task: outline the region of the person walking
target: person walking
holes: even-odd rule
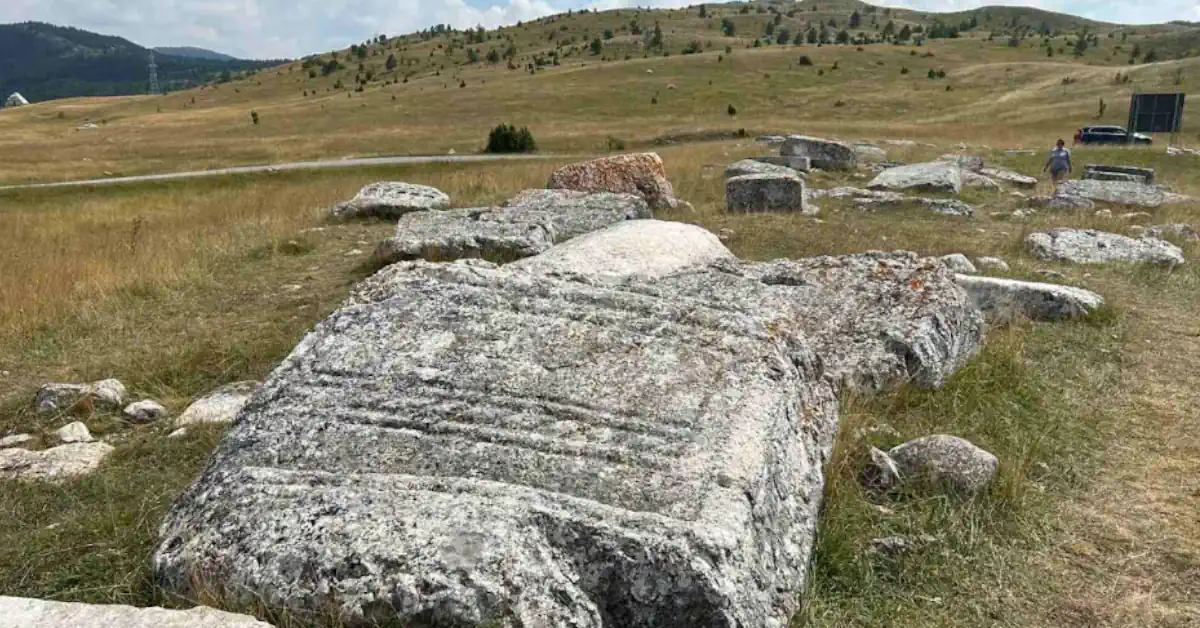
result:
[[[1044,168],[1043,172],[1049,171],[1052,181],[1055,186],[1062,182],[1069,173],[1073,172],[1073,168],[1071,160],[1071,154],[1069,150],[1065,148],[1065,140],[1059,139]]]

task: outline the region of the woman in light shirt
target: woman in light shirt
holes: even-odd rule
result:
[[[1052,151],[1048,160],[1042,172],[1049,171],[1053,182],[1056,185],[1062,182],[1066,175],[1073,171],[1070,151],[1065,148],[1065,141],[1061,139],[1057,142],[1056,148]]]

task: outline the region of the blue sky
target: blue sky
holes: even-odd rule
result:
[[[33,20],[72,26],[125,37],[146,46],[200,46],[239,56],[262,58],[292,57],[344,47],[379,33],[401,34],[444,22],[463,28],[480,24],[491,27],[584,7],[604,9],[635,6],[680,7],[698,3],[690,0],[0,0],[0,23]],[[991,4],[1010,4],[1032,6],[1113,22],[1150,23],[1181,19],[1200,21],[1200,0],[879,0],[881,5],[943,11],[959,10]]]

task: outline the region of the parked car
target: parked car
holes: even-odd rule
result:
[[[1148,145],[1153,143],[1153,139],[1149,136],[1138,133],[1129,133],[1126,128],[1117,126],[1093,126],[1081,129],[1077,134],[1076,141],[1083,144],[1139,144]]]

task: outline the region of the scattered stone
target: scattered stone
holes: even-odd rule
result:
[[[1113,181],[1120,181],[1144,184],[1153,184],[1155,179],[1155,169],[1126,166],[1114,166],[1090,164],[1085,167],[1084,180]]]
[[[888,154],[886,150],[872,144],[864,143],[857,143],[853,145],[853,149],[859,162],[866,163],[874,163],[883,162],[888,160]]]
[[[956,273],[967,274],[975,274],[978,270],[964,254],[957,253],[955,254],[945,255],[940,258],[947,268]]]
[[[971,493],[985,489],[991,482],[998,468],[998,460],[994,455],[961,438],[947,435],[932,435],[908,442],[889,450],[888,455],[896,464],[904,481],[921,480],[948,484],[961,491]]]
[[[398,222],[395,236],[383,242],[375,253],[376,262],[383,264],[420,259],[432,261],[450,261],[466,258],[484,258],[507,262],[539,254],[554,245],[626,220],[651,218],[650,208],[641,197],[628,194],[594,194],[557,190],[544,190],[518,195],[507,207],[462,209],[409,214]]]
[[[937,542],[937,538],[926,534],[916,536],[893,536],[876,538],[871,541],[870,552],[890,556],[895,556],[909,553],[923,547]]]
[[[1171,146],[1167,147],[1167,154],[1170,156],[1200,156],[1200,150]]]
[[[867,187],[876,190],[907,190],[911,189],[936,192],[959,193],[962,188],[962,171],[956,166],[943,162],[932,162],[903,166],[886,170],[881,173]]]
[[[65,426],[56,431],[56,437],[63,443],[88,443],[94,440],[87,427],[84,423],[76,421]]]
[[[938,161],[952,164],[965,171],[979,173],[984,169],[985,159],[981,156],[977,156],[958,154],[946,154],[939,157]]]
[[[363,251],[360,249],[351,249],[344,254],[345,256],[350,257],[358,256],[363,254]]]
[[[450,197],[441,191],[432,187],[399,182],[378,182],[365,187],[351,200],[331,208],[330,215],[336,218],[357,218],[372,217],[388,219],[395,219],[411,212],[444,209],[450,206]]]
[[[1062,211],[1090,211],[1095,209],[1095,203],[1089,199],[1078,196],[1063,193],[1060,187],[1059,192],[1052,196],[1040,196],[1029,199],[1029,206],[1034,207]]]
[[[1068,279],[1065,275],[1059,272],[1047,269],[1035,269],[1032,273],[1049,281],[1064,282]]]
[[[246,409],[195,486],[169,511],[152,564],[163,587],[186,596],[213,586],[297,611],[335,607],[364,625],[384,611],[388,620],[445,625],[603,626],[616,616],[626,626],[693,627],[723,617],[744,626],[768,626],[795,613],[806,578],[822,489],[822,467],[830,455],[836,420],[836,396],[804,334],[768,313],[744,315],[703,294],[653,293],[658,281],[636,290],[592,286],[467,261],[450,264],[402,263],[379,272],[340,310],[318,326],[268,380],[259,401]]]
[[[17,448],[9,449],[0,449],[0,478],[28,481],[38,481],[61,482],[89,474],[94,471],[113,449],[110,445],[100,442],[66,444],[42,451],[31,451]]]
[[[1146,229],[1145,235],[1156,238],[1174,237],[1174,238],[1193,242],[1200,241],[1200,234],[1192,226],[1187,224],[1178,223],[1153,226]]]
[[[1072,180],[1059,184],[1056,196],[1080,197],[1085,199],[1121,205],[1157,208],[1163,205],[1167,199],[1166,192],[1158,186],[1116,181],[1090,180]]]
[[[555,171],[551,176],[546,187],[550,189],[562,189],[593,193],[631,194],[643,198],[652,209],[676,208],[678,203],[666,174],[662,159],[655,152],[617,155],[564,166]]]
[[[979,173],[964,169],[961,173],[962,179],[962,183],[965,187],[980,188],[992,191],[998,191],[1002,189],[1000,184],[991,178]]]
[[[649,220],[637,220],[620,223],[599,231],[578,237],[538,255],[513,263],[508,267],[536,273],[556,275],[579,275],[607,281],[623,281],[629,279],[649,280],[697,267],[710,265],[720,260],[736,260],[735,256],[721,243],[717,236],[702,228],[684,223]]]
[[[36,410],[39,414],[68,411],[77,406],[89,405],[93,406],[98,405],[113,408],[121,408],[127,391],[121,382],[115,379],[107,379],[85,385],[77,384],[55,383],[45,384],[37,393],[35,404]]]
[[[1123,220],[1131,222],[1136,221],[1142,221],[1150,219],[1154,217],[1148,212],[1132,212],[1123,214],[1119,217]]]
[[[978,173],[999,182],[1024,188],[1033,188],[1037,186],[1038,182],[1037,178],[1009,170],[997,168],[981,168]]]
[[[725,174],[726,178],[732,178],[742,176],[764,174],[792,176],[799,176],[798,171],[788,167],[771,164],[751,159],[747,159],[733,163],[725,169]]]
[[[770,146],[782,145],[786,140],[785,136],[773,135],[765,135],[757,138],[757,143]]]
[[[15,434],[0,439],[0,449],[15,447],[31,442],[35,440],[33,436],[26,434]]]
[[[131,419],[133,422],[141,424],[151,423],[165,417],[168,414],[166,408],[157,402],[152,400],[143,400],[138,402],[130,404],[124,408],[123,414]]]
[[[261,384],[256,381],[242,381],[225,385],[211,392],[192,403],[174,422],[177,427],[199,424],[222,423],[232,422],[253,394],[260,388]]]
[[[26,598],[0,597],[0,626],[7,628],[37,627],[54,628],[272,628],[269,624],[261,622],[250,616],[229,613],[205,607],[198,607],[187,610],[170,610],[162,608],[139,608],[121,605],[99,605],[61,602]]]
[[[1084,317],[1102,307],[1105,300],[1098,294],[1078,288],[1051,284],[1027,282],[996,278],[959,275],[956,279],[959,285],[964,288],[991,323],[1006,324],[1018,319],[1025,319],[1038,322],[1049,322]]]
[[[786,167],[801,173],[808,173],[812,168],[812,161],[807,157],[783,156],[762,156],[760,157],[752,157],[751,160],[767,164]]]
[[[181,427],[171,432],[168,436],[169,439],[177,439],[182,438],[186,436],[188,432],[187,428]]]
[[[733,212],[776,211],[792,211],[808,214],[808,209],[805,204],[804,181],[794,174],[761,174],[732,177],[726,183],[726,194],[727,210]]]
[[[735,231],[731,229],[726,228],[720,230],[718,234],[718,238],[722,241],[727,241],[731,239],[736,235]]]
[[[977,267],[987,270],[992,270],[1002,272],[1006,272],[1010,271],[1010,267],[1008,263],[1001,258],[995,257],[980,257],[975,259],[975,263]]]
[[[1026,238],[1026,248],[1038,259],[1049,261],[1063,261],[1080,264],[1098,264],[1116,262],[1148,263],[1173,267],[1185,263],[1181,249],[1163,240],[1147,237],[1135,239],[1120,235],[1094,230],[1060,228],[1045,232],[1034,232]]]
[[[974,207],[962,201],[955,199],[918,199],[918,202],[936,213],[949,216],[964,217],[970,217],[974,215],[975,211]]]
[[[1112,219],[1113,215],[1112,211],[1107,209],[1103,209],[1098,211],[1093,215],[1097,218],[1103,220],[1107,220]]]
[[[781,155],[787,157],[805,157],[809,158],[813,167],[825,170],[854,170],[857,166],[857,155],[854,149],[849,145],[841,142],[819,138],[796,135],[792,135],[787,138],[781,150]]]

